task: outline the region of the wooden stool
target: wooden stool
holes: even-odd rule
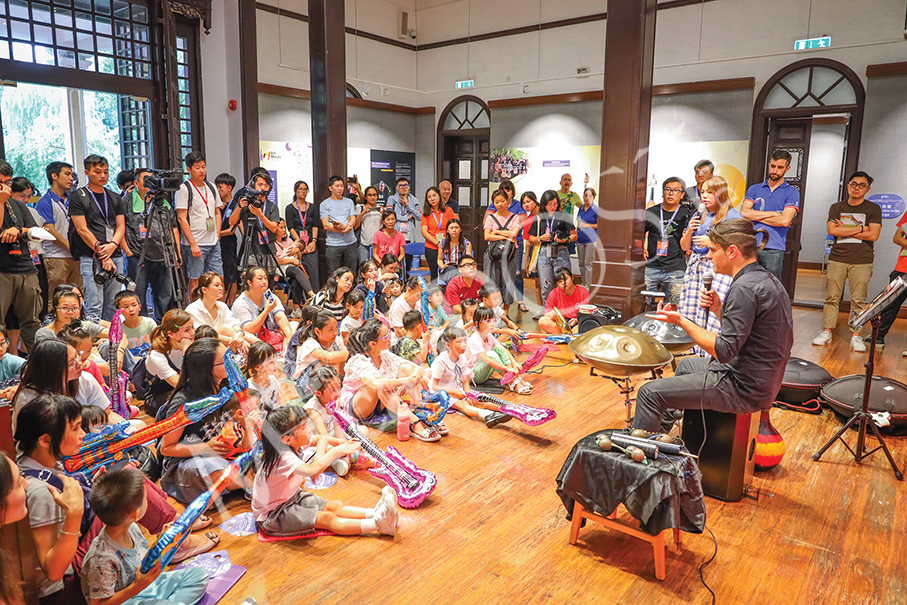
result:
[[[653,547],[655,563],[655,575],[658,580],[664,580],[666,576],[665,567],[665,534],[668,530],[664,530],[654,537],[638,529],[633,528],[623,523],[616,521],[617,509],[607,518],[594,513],[586,511],[579,501],[575,501],[572,520],[570,538],[570,544],[575,545],[577,541],[579,532],[583,519],[588,519],[599,523],[610,529],[618,531],[650,543]],[[675,544],[682,544],[681,531],[674,527],[673,532]]]

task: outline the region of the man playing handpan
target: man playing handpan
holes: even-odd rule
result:
[[[716,315],[720,321],[720,334],[709,332],[676,311],[675,305],[659,306],[658,314],[648,316],[681,326],[701,348],[714,358],[684,358],[677,366],[675,376],[647,383],[639,389],[633,427],[653,432],[661,430],[666,409],[706,409],[737,414],[749,414],[770,408],[780,387],[793,342],[791,307],[787,292],[777,278],[756,262],[756,233],[751,222],[744,219],[732,219],[718,223],[708,231],[708,257],[713,261],[715,272],[732,276],[733,280],[723,304],[713,289],[700,295],[700,305]]]

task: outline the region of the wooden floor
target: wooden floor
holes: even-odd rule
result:
[[[260,604],[335,603],[565,603],[628,604],[709,603],[711,598],[699,580],[697,568],[713,553],[710,536],[686,534],[681,548],[668,541],[666,581],[656,581],[649,545],[588,523],[575,547],[568,544],[569,524],[555,490],[555,477],[575,441],[597,430],[623,426],[624,409],[616,387],[606,379],[590,377],[587,366],[574,366],[566,349],[548,355],[549,369],[531,378],[536,392],[519,400],[558,410],[557,420],[533,429],[514,421],[491,430],[462,416],[449,418],[450,435],[437,444],[408,441],[399,448],[417,464],[438,474],[438,489],[418,510],[402,511],[397,537],[332,537],[263,544],[254,537],[220,536],[233,562],[249,570],[222,602],[234,604],[251,595]],[[717,557],[705,570],[706,579],[718,595],[717,603],[791,604],[904,604],[907,598],[907,485],[897,482],[881,452],[857,466],[837,444],[817,464],[810,457],[841,425],[828,410],[819,417],[774,409],[772,420],[787,442],[787,453],[780,467],[757,476],[754,486],[763,492],[759,500],[727,503],[707,498],[708,525],[718,539]],[[795,355],[818,362],[837,376],[861,372],[865,356],[849,350],[846,329],[839,329],[831,346],[816,348],[809,343],[821,326],[821,311],[795,310]],[[382,483],[359,469],[318,495],[368,507],[378,499]],[[907,348],[906,320],[898,320],[876,367],[879,374],[903,380],[907,363],[900,353]],[[888,438],[897,463],[907,467],[907,438]],[[216,522],[250,508],[241,497],[229,500],[225,511],[215,513]],[[372,433],[378,445],[398,444],[392,435]]]

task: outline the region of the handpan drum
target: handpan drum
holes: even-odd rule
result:
[[[618,325],[607,325],[589,331],[570,342],[568,346],[574,354],[594,368],[611,377],[626,377],[647,372],[665,365],[673,360],[673,355],[660,343],[648,334],[635,328]]]
[[[622,325],[637,329],[649,335],[664,346],[669,352],[676,355],[693,347],[695,343],[686,331],[680,326],[656,319],[648,318],[644,312],[628,320]]]

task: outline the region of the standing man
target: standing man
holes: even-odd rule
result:
[[[5,331],[5,318],[12,307],[19,321],[21,337],[27,351],[31,352],[35,343],[35,335],[40,325],[39,316],[42,304],[37,269],[29,253],[27,230],[38,225],[26,206],[20,201],[11,197],[12,191],[10,184],[13,176],[13,168],[4,160],[0,159],[0,323]]]
[[[219,241],[219,234],[221,222],[220,207],[220,200],[214,188],[206,180],[206,163],[204,155],[198,151],[187,154],[184,161],[191,177],[176,193],[175,204],[179,225],[182,232],[182,257],[187,265],[191,293],[196,287],[200,276],[205,272],[212,271],[223,277],[223,266]]]
[[[681,360],[673,377],[647,383],[639,388],[633,427],[653,432],[662,430],[666,409],[706,409],[737,414],[747,414],[770,409],[781,384],[793,342],[791,307],[789,298],[782,284],[756,261],[756,235],[752,223],[744,219],[729,219],[714,225],[707,234],[709,254],[716,272],[732,276],[733,280],[723,303],[713,289],[700,295],[700,305],[719,317],[722,326],[719,333],[709,332],[676,311],[673,305],[659,306],[659,313],[653,317],[682,327],[711,357],[689,357]]]
[[[72,256],[79,260],[83,284],[83,295],[86,312],[98,316],[107,321],[111,321],[115,311],[114,298],[121,288],[120,283],[112,278],[99,284],[96,280],[100,269],[124,274],[124,260],[120,249],[125,233],[125,206],[120,196],[105,187],[109,178],[108,161],[102,156],[93,153],[83,160],[88,185],[71,194],[69,208],[71,223],[69,238]]]
[[[741,211],[743,217],[754,222],[756,229],[765,229],[768,234],[768,240],[764,249],[757,251],[757,261],[780,280],[782,276],[784,257],[787,245],[787,231],[799,211],[800,195],[798,190],[785,181],[784,176],[791,168],[791,154],[784,150],[776,150],[771,154],[768,179],[762,183],[753,185],[747,190]]]
[[[330,197],[322,201],[319,208],[322,225],[326,232],[325,245],[325,255],[329,275],[344,265],[352,271],[356,271],[358,260],[358,243],[354,231],[358,217],[353,201],[344,196],[345,186],[343,179],[339,175],[334,175],[329,178]]]
[[[388,199],[387,206],[395,211],[396,217],[396,231],[403,233],[408,243],[412,243],[415,231],[415,225],[421,224],[422,206],[418,199],[410,193],[410,181],[405,177],[399,177],[396,182],[396,193]],[[406,253],[405,257],[406,267],[403,275],[408,275],[412,265],[413,255]]]
[[[695,209],[701,201],[700,188],[704,182],[713,176],[714,170],[714,165],[709,159],[702,159],[694,166],[695,176],[695,185],[686,189],[686,194]]]
[[[52,297],[56,287],[63,283],[73,283],[81,289],[83,284],[78,261],[72,258],[68,237],[70,227],[69,208],[69,196],[74,180],[74,173],[72,165],[64,162],[52,162],[46,168],[46,174],[50,187],[37,203],[36,208],[42,219],[44,228],[54,236],[54,241],[44,242],[44,254],[48,280],[48,295]]]
[[[880,206],[865,199],[873,180],[868,174],[857,170],[848,181],[848,200],[833,204],[828,211],[827,232],[835,238],[828,260],[827,269],[827,295],[823,310],[823,329],[811,343],[817,346],[822,346],[832,341],[832,331],[837,325],[839,305],[845,282],[849,282],[851,313],[857,314],[864,309],[868,285],[872,276],[874,255],[874,243],[880,235],[882,215]],[[854,332],[849,345],[856,352],[866,352],[866,346],[859,332]]]
[[[232,301],[231,290],[236,283],[236,268],[238,244],[235,224],[231,227],[229,223],[229,215],[235,207],[233,203],[233,190],[236,184],[236,179],[228,173],[221,173],[215,179],[215,186],[218,192],[221,220],[219,236],[221,251],[222,264],[224,269],[224,302]]]
[[[452,195],[452,185],[450,181],[446,180],[442,180],[439,185],[442,201],[446,207],[450,207],[453,211],[456,218],[459,220],[459,204],[457,200],[451,197]]]
[[[686,267],[686,256],[680,244],[680,240],[694,212],[689,206],[681,205],[680,201],[684,195],[684,183],[679,177],[670,177],[663,182],[663,203],[647,208],[645,220],[646,244],[644,252],[646,258],[645,279],[646,290],[664,292],[666,302],[676,306],[679,304]]]
[[[271,279],[279,270],[276,261],[276,234],[280,218],[279,207],[268,199],[273,183],[270,173],[252,170],[254,175],[251,179],[252,187],[259,193],[252,200],[248,198],[248,189],[244,188],[245,193],[238,203],[238,212],[234,211],[228,223],[235,224],[232,217],[238,214],[238,220],[249,251],[248,267],[240,267],[245,270],[252,266],[264,267]],[[245,230],[250,223],[252,227],[252,232]]]
[[[573,208],[582,205],[582,201],[578,194],[570,190],[572,183],[572,176],[568,173],[562,175],[560,182],[560,190],[556,191],[559,202],[561,211],[569,215],[572,220],[573,214]]]
[[[138,235],[137,245],[130,247],[136,267],[136,291],[139,296],[142,315],[149,315],[146,302],[147,288],[151,286],[154,315],[159,323],[168,310],[175,307],[182,307],[187,301],[175,301],[173,296],[172,277],[172,268],[166,265],[163,249],[161,242],[165,236],[162,231],[164,213],[170,213],[173,226],[172,232],[166,236],[172,239],[174,249],[178,259],[180,258],[179,232],[175,215],[169,202],[165,198],[162,206],[156,210],[153,222],[151,215],[152,201],[147,198],[148,193],[143,179],[151,174],[148,168],[135,168],[136,184],[132,196],[132,211],[137,213],[138,223],[136,228]],[[131,221],[127,204],[127,222]],[[191,297],[191,292],[184,293]],[[183,270],[177,266],[176,271]]]
[[[907,237],[904,226],[907,221],[907,212],[905,212],[898,223],[892,242],[900,247],[898,258],[895,268],[889,275],[889,282],[901,277],[907,276]],[[877,348],[884,348],[884,339],[894,322],[902,305],[907,299],[907,290],[905,290],[892,301],[881,315],[878,336],[876,343]],[[871,334],[863,340],[867,344],[871,342]],[[907,358],[907,351],[903,351],[903,356]]]

